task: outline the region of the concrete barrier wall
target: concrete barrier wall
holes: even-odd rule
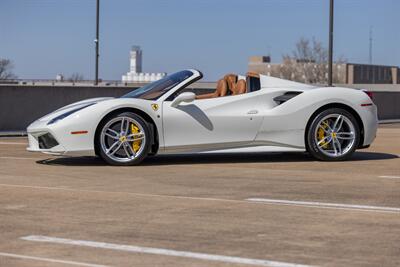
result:
[[[0,131],[24,131],[28,125],[35,120],[48,113],[68,104],[81,100],[89,98],[109,96],[120,96],[132,90],[134,88],[120,87],[96,87],[90,86],[81,87],[71,86],[67,87],[61,86],[44,86],[0,85]]]
[[[108,96],[115,97],[120,96],[136,88],[133,87],[116,87],[106,86],[102,87],[86,86],[42,86],[20,85],[0,85],[0,131],[24,131],[30,123],[44,115],[58,108],[77,101],[89,98]],[[400,92],[389,92],[379,91],[374,93],[374,101],[377,105],[379,110],[379,120],[396,119],[400,119]],[[194,84],[193,88],[205,91],[212,89],[201,88],[205,86],[201,84]]]
[[[378,107],[378,118],[381,120],[396,120],[400,119],[400,92],[385,92],[379,91],[381,92],[374,92],[373,96],[374,100],[374,102]]]

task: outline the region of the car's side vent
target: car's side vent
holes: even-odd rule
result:
[[[282,95],[278,96],[272,99],[274,100],[274,101],[278,103],[278,105],[279,105],[285,102],[298,95],[302,93],[303,92],[299,92],[291,91],[289,92],[287,92]]]

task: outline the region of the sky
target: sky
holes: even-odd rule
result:
[[[140,45],[143,51],[143,72],[165,72],[170,73],[188,68],[196,68],[203,72],[207,81],[214,81],[227,72],[246,73],[248,58],[254,55],[271,55],[273,62],[280,62],[283,54],[290,54],[294,50],[295,44],[301,37],[314,38],[327,46],[328,34],[329,0],[156,0],[100,0],[100,77],[104,80],[121,80],[121,75],[129,71],[129,50],[132,45]],[[95,53],[95,20],[96,0],[0,0],[0,58],[7,58],[13,61],[15,74],[21,79],[54,79],[59,72],[67,77],[75,72],[83,74],[86,79],[94,79]],[[371,26],[373,33],[373,64],[400,65],[400,0],[335,0],[334,49],[334,57],[342,56],[352,63],[368,63],[369,47],[369,31]]]

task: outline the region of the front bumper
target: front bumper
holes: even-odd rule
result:
[[[29,147],[27,147],[27,151],[34,152],[42,152],[48,154],[59,155],[63,155],[67,152],[64,146],[60,145],[56,138],[55,138],[51,132],[47,131],[30,131],[32,132],[28,132],[28,137]]]
[[[38,120],[32,123],[27,129],[29,146],[27,147],[27,151],[34,152],[41,152],[47,154],[63,156],[91,156],[95,155],[94,150],[94,133],[89,131],[85,134],[74,135],[71,133],[78,130],[87,129],[78,123],[67,123],[66,118],[65,121],[61,121],[53,124],[47,125],[47,121]]]

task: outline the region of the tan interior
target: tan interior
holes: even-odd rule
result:
[[[221,97],[229,95],[238,95],[242,94],[247,93],[247,85],[246,80],[242,79],[238,80],[238,75],[234,74],[228,74],[218,81],[216,89],[213,93],[204,94],[196,96],[196,99],[205,99],[212,98]],[[248,72],[246,77],[254,77],[259,78],[259,74],[252,72]]]
[[[247,72],[246,76],[250,77],[259,78],[260,78],[260,75],[258,73],[254,72]]]
[[[220,79],[217,84],[217,86],[215,92],[206,94],[198,95],[197,94],[196,99],[203,99],[214,98],[219,97],[226,96],[228,90],[226,81],[224,79]]]

